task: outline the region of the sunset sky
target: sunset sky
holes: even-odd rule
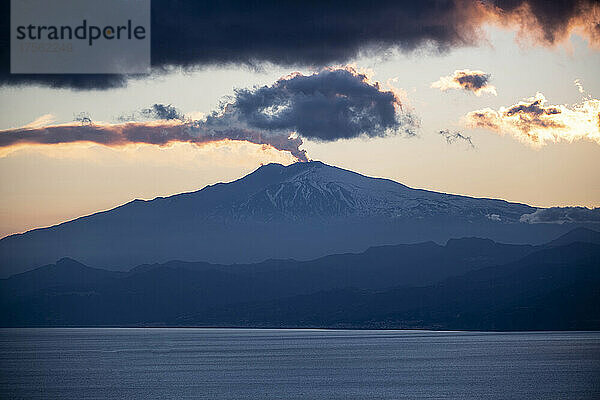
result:
[[[269,162],[289,163],[310,158],[368,175],[389,178],[412,187],[479,197],[499,198],[540,207],[559,206],[600,207],[600,6],[594,2],[579,1],[573,10],[543,10],[538,2],[518,2],[522,8],[487,9],[432,16],[434,22],[454,27],[456,37],[430,36],[414,39],[412,34],[422,30],[409,27],[369,40],[340,44],[341,49],[322,46],[332,57],[311,53],[309,37],[306,48],[289,41],[279,58],[253,45],[257,52],[233,57],[181,60],[156,51],[153,44],[153,59],[163,60],[153,75],[116,82],[84,85],[60,82],[49,87],[49,81],[14,78],[2,72],[0,91],[0,236],[58,223],[83,215],[108,209],[136,198],[146,199],[199,189],[208,184],[236,179]],[[153,28],[153,39],[161,30]]]

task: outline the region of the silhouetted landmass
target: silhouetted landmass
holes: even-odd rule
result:
[[[378,292],[349,288],[267,302],[248,304],[231,308],[217,308],[203,315],[193,316],[185,322],[201,321],[205,323],[216,322],[235,325],[239,321],[258,321],[267,326],[314,326],[356,328],[412,328],[478,330],[600,330],[600,245],[575,243],[570,245],[538,252],[517,262],[503,266],[488,268],[445,280],[435,285],[423,287],[400,287]],[[226,317],[234,312],[236,318],[227,321]]]
[[[417,244],[373,247],[362,253],[332,255],[309,261],[271,260],[256,264],[228,265],[174,261],[161,264],[140,265],[126,273],[90,268],[72,259],[62,259],[56,263],[0,280],[0,325],[5,326],[167,326],[312,327],[468,329],[489,330],[531,330],[600,329],[600,241],[596,232],[578,229],[544,245],[506,245],[484,239],[470,238],[451,240],[444,246],[429,242]]]

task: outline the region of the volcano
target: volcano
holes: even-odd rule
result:
[[[211,185],[197,191],[149,200],[135,200],[110,210],[96,213],[54,226],[9,236],[0,240],[0,276],[4,277],[53,262],[64,257],[74,258],[90,266],[124,271],[135,265],[173,260],[202,261],[227,264],[256,262],[274,258],[290,258],[304,260],[335,253],[363,251],[370,246],[428,241],[443,242],[453,237],[475,236],[510,243],[538,244],[552,239],[574,227],[557,224],[533,224],[520,222],[523,215],[535,212],[535,207],[496,199],[476,198],[411,188],[388,179],[373,178],[315,161],[288,165],[268,164],[233,182]]]

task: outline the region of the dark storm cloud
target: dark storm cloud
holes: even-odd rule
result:
[[[482,25],[489,23],[503,25],[519,29],[537,43],[549,45],[564,40],[573,29],[578,28],[596,47],[600,42],[600,26],[597,20],[600,7],[595,0],[571,0],[556,2],[537,0],[420,0],[393,0],[373,2],[347,0],[298,2],[294,1],[251,1],[243,0],[206,2],[190,0],[152,0],[151,48],[153,70],[158,73],[171,67],[192,67],[233,63],[252,65],[269,62],[281,65],[324,66],[333,63],[342,63],[354,58],[362,52],[381,52],[391,49],[410,51],[425,45],[441,51],[457,47],[477,45],[483,36]],[[0,43],[0,84],[34,84],[81,89],[104,89],[126,85],[126,77],[115,75],[9,75],[9,1],[3,0],[0,6]]]
[[[350,68],[340,69],[329,69],[307,76],[298,73],[282,78],[271,85],[237,90],[232,98],[204,120],[186,120],[180,111],[170,105],[155,104],[141,113],[142,119],[148,116],[154,117],[155,121],[131,122],[116,124],[94,124],[90,119],[76,119],[76,124],[47,126],[31,125],[22,128],[0,131],[0,148],[22,144],[52,144],[78,142],[92,142],[110,146],[116,146],[137,143],[164,145],[175,142],[185,142],[200,144],[224,140],[236,140],[271,146],[279,150],[288,151],[300,161],[308,161],[305,151],[300,149],[303,138],[319,141],[329,141],[360,137],[379,137],[396,134],[413,134],[418,127],[418,119],[402,108],[400,101],[393,91],[382,90],[378,82],[369,82],[367,77]],[[138,115],[132,115],[131,120],[137,120]]]
[[[240,123],[253,129],[272,132],[295,132],[302,137],[319,141],[329,141],[352,138],[360,136],[377,137],[400,133],[412,135],[418,127],[416,119],[403,110],[400,101],[394,92],[382,90],[377,82],[371,83],[365,75],[358,73],[351,68],[344,69],[327,69],[315,74],[309,75],[294,74],[278,81],[273,85],[247,89],[237,90],[232,102],[224,106],[223,110],[208,117],[206,121],[207,126]]]
[[[536,210],[534,213],[521,215],[520,222],[533,223],[600,223],[600,208],[595,208],[591,209],[584,207],[553,207],[549,208]]]
[[[177,108],[170,104],[164,104],[156,103],[149,107],[132,112],[122,114],[116,117],[116,120],[122,122],[135,122],[153,120],[166,120],[168,121],[173,120],[186,121],[185,115]]]
[[[78,122],[82,125],[90,125],[92,124],[92,120],[90,114],[86,112],[81,112],[75,115],[74,116],[74,122]]]

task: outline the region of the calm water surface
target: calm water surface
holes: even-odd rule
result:
[[[334,399],[465,398],[482,399],[600,399],[600,333],[485,333],[410,331],[263,330],[241,329],[120,329],[114,328],[62,329],[0,329],[0,399],[11,399]]]

